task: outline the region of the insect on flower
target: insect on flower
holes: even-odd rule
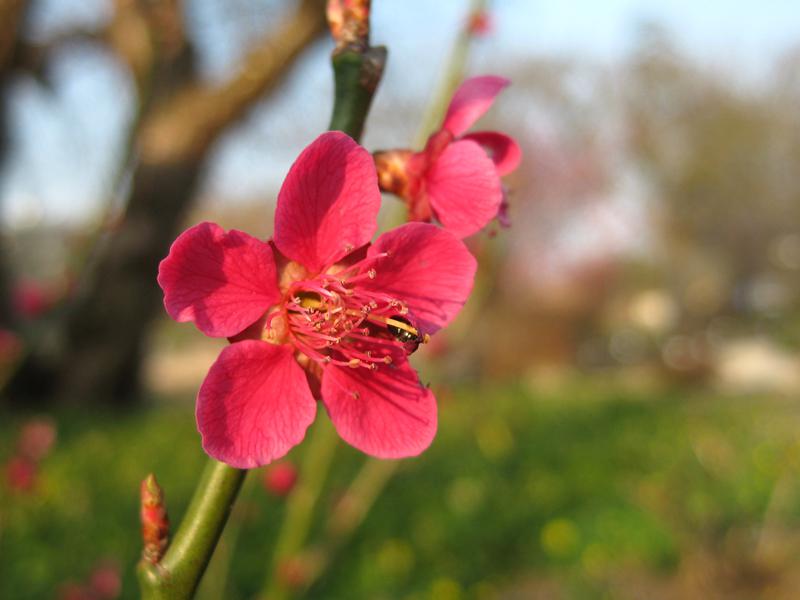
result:
[[[207,454],[240,469],[272,463],[301,441],[316,415],[317,399],[322,402],[340,436],[356,448],[379,458],[397,458],[419,454],[431,443],[437,427],[436,401],[431,391],[422,385],[406,357],[456,316],[472,288],[476,263],[462,241],[447,231],[427,223],[409,223],[381,235],[372,243],[380,201],[375,167],[369,153],[340,131],[321,135],[303,151],[290,170],[278,196],[273,240],[264,242],[235,229],[227,232],[214,223],[201,223],[180,235],[158,269],[166,310],[176,321],[192,321],[205,335],[228,338],[230,343],[212,366],[198,393],[196,418]]]

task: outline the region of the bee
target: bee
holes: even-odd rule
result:
[[[408,319],[400,315],[396,315],[386,320],[386,325],[388,330],[396,340],[403,344],[407,354],[411,354],[416,351],[421,343],[427,343],[429,336],[428,334],[421,334],[411,323]]]

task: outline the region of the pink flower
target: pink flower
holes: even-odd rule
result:
[[[410,221],[429,221],[434,218],[454,234],[463,238],[480,230],[500,213],[504,199],[504,192],[500,178],[514,170],[521,160],[521,149],[511,137],[495,131],[465,133],[490,107],[498,93],[511,82],[507,79],[494,76],[481,76],[466,80],[453,95],[442,127],[429,138],[423,151],[395,150],[375,153],[375,158],[381,189],[395,193],[408,203]]]
[[[476,262],[462,242],[448,232],[428,224],[411,223],[383,234],[371,246],[380,200],[375,169],[369,154],[343,133],[331,132],[322,135],[303,151],[290,170],[278,196],[273,240],[266,243],[237,230],[225,231],[214,223],[201,223],[180,235],[159,267],[158,281],[165,293],[165,310],[178,322],[192,321],[206,335],[231,339],[212,367],[198,393],[196,417],[206,453],[237,468],[250,468],[274,462],[302,440],[316,413],[316,397],[320,398],[342,439],[376,458],[399,458],[418,454],[431,443],[438,422],[434,394],[421,385],[406,356],[420,341],[451,321],[463,305],[472,287]]]

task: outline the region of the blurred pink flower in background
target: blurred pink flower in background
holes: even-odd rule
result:
[[[17,444],[17,450],[18,454],[32,461],[39,461],[47,456],[56,440],[57,434],[55,425],[51,419],[42,417],[32,419],[26,422],[21,428]]]
[[[59,600],[114,600],[120,596],[122,585],[120,569],[115,561],[103,560],[96,564],[88,578],[88,583],[77,583],[73,581],[66,582],[60,586],[57,596]]]
[[[419,343],[451,321],[460,310],[472,288],[477,263],[461,241],[448,232],[429,224],[411,223],[385,233],[370,245],[380,204],[375,168],[369,153],[340,131],[321,135],[303,151],[290,170],[278,196],[273,240],[266,243],[237,230],[226,232],[214,223],[200,223],[179,236],[160,266],[158,280],[165,294],[165,310],[178,322],[192,321],[205,335],[230,338],[231,343],[212,366],[198,393],[196,415],[205,450],[210,456],[238,468],[250,468],[274,462],[301,441],[316,415],[316,398],[320,398],[341,438],[366,453],[383,459],[417,455],[430,445],[437,429],[436,399],[421,383],[406,357]]]
[[[409,220],[418,221],[436,220],[458,237],[466,237],[480,230],[496,217],[505,218],[504,202],[505,194],[500,178],[514,170],[521,160],[521,150],[516,141],[509,136],[496,131],[466,132],[492,105],[497,95],[511,82],[507,79],[495,76],[472,77],[463,82],[453,95],[441,128],[430,136],[423,151],[397,150],[381,151],[374,154],[381,189],[394,193],[408,203]]]
[[[0,368],[6,367],[16,361],[20,354],[23,348],[23,343],[17,334],[9,330],[4,329],[0,329]]]
[[[35,418],[26,422],[21,426],[18,436],[15,453],[5,464],[6,483],[11,490],[28,493],[34,490],[40,470],[39,464],[49,453],[56,439],[56,429],[54,423],[48,418]]]
[[[493,26],[493,22],[491,14],[486,10],[476,10],[470,14],[467,20],[466,29],[468,33],[474,36],[483,36],[491,33]]]
[[[54,293],[41,283],[37,281],[28,279],[16,282],[12,291],[12,300],[15,311],[18,315],[28,319],[34,319],[46,312],[53,306],[54,300]]]
[[[115,561],[103,560],[97,564],[90,574],[89,579],[89,587],[93,592],[96,599],[103,600],[112,600],[118,597],[121,591],[122,583],[119,565]]]
[[[38,468],[35,462],[23,457],[15,456],[6,462],[5,468],[6,482],[11,490],[18,492],[28,492],[32,491],[35,485],[37,476]]]
[[[283,497],[289,494],[296,484],[298,477],[298,473],[297,469],[293,463],[289,461],[284,461],[271,465],[265,470],[263,478],[263,483],[266,490],[270,493],[279,497]]]

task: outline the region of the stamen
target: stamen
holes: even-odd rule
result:
[[[389,254],[385,252],[364,259],[335,274],[322,274],[312,279],[293,282],[287,293],[287,300],[281,313],[285,318],[290,339],[298,350],[319,364],[345,366],[352,368],[363,367],[375,372],[380,365],[390,365],[393,361],[393,354],[399,347],[409,354],[424,340],[417,328],[407,319],[401,316],[408,313],[408,308],[402,301],[383,293],[359,287],[357,283],[377,278],[377,270],[371,264]]]

